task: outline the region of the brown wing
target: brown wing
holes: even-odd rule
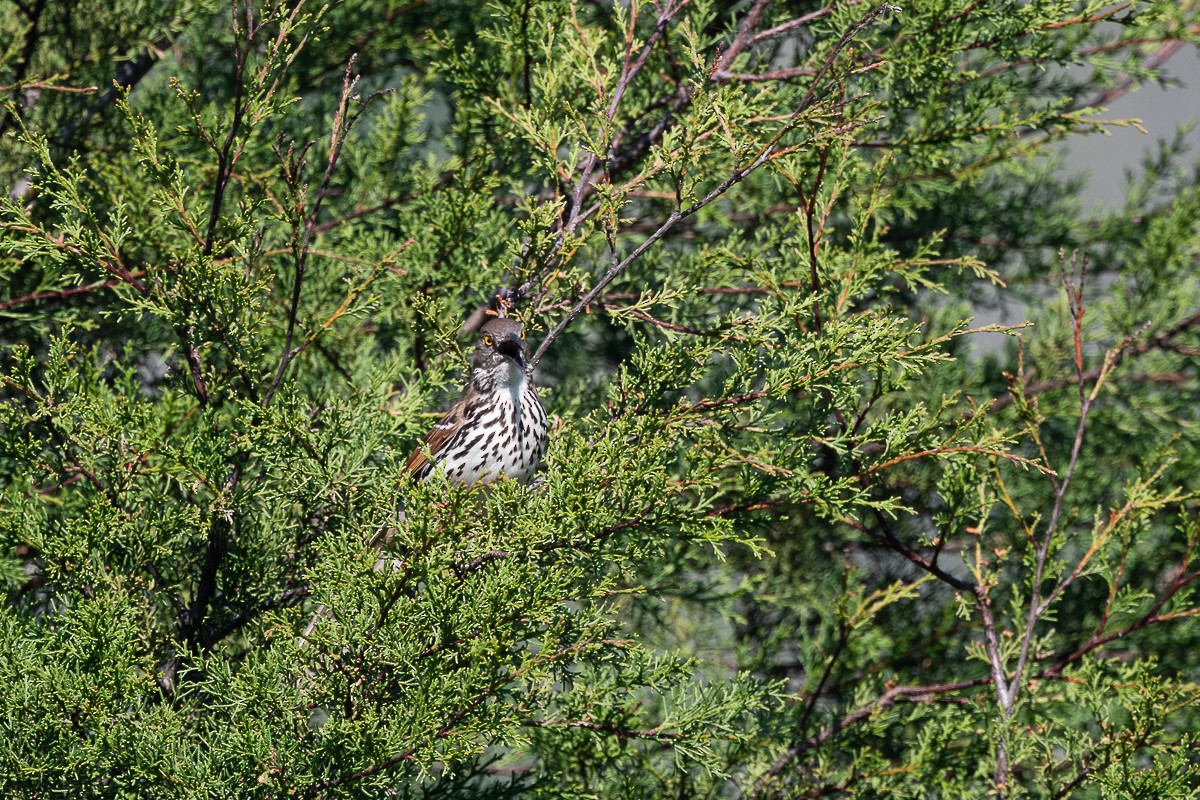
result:
[[[406,463],[404,474],[413,475],[419,480],[425,477],[432,466],[427,454],[435,457],[463,426],[466,420],[464,410],[465,404],[460,399],[422,439]]]

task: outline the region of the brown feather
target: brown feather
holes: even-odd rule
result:
[[[420,480],[433,465],[427,456],[436,456],[454,437],[462,428],[467,418],[466,409],[474,392],[472,387],[461,397],[441,419],[420,441],[408,460],[404,470],[404,475],[413,475]]]

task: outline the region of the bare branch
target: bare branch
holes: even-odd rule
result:
[[[535,369],[547,349],[581,312],[599,296],[605,288],[678,223],[692,216],[722,196],[731,188],[744,180],[776,155],[783,137],[794,128],[800,117],[813,103],[826,75],[837,61],[842,51],[869,25],[884,12],[895,9],[893,5],[883,4],[864,16],[847,31],[832,48],[812,85],[782,127],[748,165],[737,169],[700,200],[685,209],[681,209],[677,200],[675,208],[663,223],[624,259],[615,263],[544,338],[530,361],[530,370]]]
[[[333,175],[345,143],[353,126],[370,102],[391,90],[375,92],[365,98],[359,98],[355,93],[360,77],[353,72],[357,56],[351,56],[345,68],[340,99],[333,121],[325,169],[311,207],[305,208],[304,188],[300,183],[300,175],[308,145],[301,148],[299,155],[294,155],[294,146],[289,146],[286,153],[279,153],[285,164],[296,200],[292,239],[294,268],[292,292],[287,315],[287,324],[282,354],[274,377],[263,397],[262,405],[267,406],[281,385],[283,377],[290,363],[344,312],[352,300],[371,283],[385,263],[376,266],[363,284],[351,292],[338,310],[322,327],[297,347],[293,347],[296,325],[311,242],[317,231],[317,223],[322,205],[330,194]],[[356,111],[350,112],[349,103],[353,98],[357,103]],[[411,238],[400,250],[412,243]]]
[[[739,26],[738,32],[730,46],[720,57],[717,61],[716,69],[719,72],[728,68],[743,50],[754,43],[757,39],[754,35],[754,30],[760,22],[763,14],[770,5],[773,0],[757,0],[746,15]]]
[[[232,148],[240,132],[243,120],[247,110],[245,100],[245,75],[247,63],[253,42],[255,28],[251,27],[247,30],[244,43],[240,42],[234,46],[234,74],[233,78],[234,94],[232,100],[233,116],[223,144],[218,151],[218,164],[210,204],[210,211],[202,249],[202,253],[206,258],[212,255],[215,244],[216,229],[219,221],[226,188],[237,160]],[[234,33],[238,33],[237,16],[234,12]]]
[[[109,279],[107,280],[76,287],[72,287],[56,290],[49,290],[33,293],[23,296],[0,301],[0,310],[47,301],[63,300],[72,297],[92,293],[126,282],[118,279]],[[143,273],[133,273],[131,277],[142,277]]]
[[[1164,330],[1143,340],[1138,333],[1129,337],[1114,349],[1111,366],[1104,364],[1084,371],[1084,381],[1091,383],[1097,380],[1106,368],[1111,372],[1128,358],[1135,358],[1155,350],[1175,351],[1184,348],[1175,341],[1179,336],[1200,327],[1200,311]],[[1074,379],[1048,379],[1029,383],[1019,390],[1025,395],[1033,395],[1078,384],[1078,376]],[[1013,403],[1016,398],[1010,391],[977,410],[971,415],[999,410]],[[1152,373],[1139,379],[1169,382],[1176,382],[1179,378],[1174,373],[1160,374]]]
[[[671,22],[689,0],[668,0],[659,13],[654,29],[635,58],[632,51],[633,31],[637,16],[631,11],[626,38],[626,52],[621,74],[614,89],[599,136],[600,141],[609,142],[608,130],[613,124],[622,99]],[[557,268],[559,255],[568,235],[572,233],[584,218],[583,201],[591,191],[592,176],[601,158],[600,153],[590,152],[584,161],[580,171],[580,176],[572,191],[570,201],[545,265],[537,277],[523,284],[515,290],[515,299],[519,300],[530,296],[535,286],[541,284],[547,275]],[[606,159],[613,154],[605,154]]]

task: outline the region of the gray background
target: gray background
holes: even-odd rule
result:
[[[1084,200],[1085,208],[1100,204],[1111,209],[1122,206],[1126,171],[1141,173],[1140,164],[1147,150],[1155,149],[1159,140],[1172,140],[1181,125],[1192,125],[1187,137],[1189,164],[1200,154],[1200,126],[1195,124],[1200,118],[1200,55],[1195,47],[1185,46],[1175,53],[1165,65],[1168,75],[1182,82],[1183,86],[1146,86],[1136,91],[1131,91],[1113,101],[1104,112],[1097,115],[1098,119],[1140,119],[1147,132],[1143,133],[1132,127],[1112,129],[1110,135],[1076,136],[1063,146],[1067,169],[1073,173],[1088,176]]]

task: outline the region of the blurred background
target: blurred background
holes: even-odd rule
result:
[[[1086,177],[1085,207],[1101,204],[1112,210],[1122,204],[1127,176],[1142,174],[1141,163],[1147,152],[1156,148],[1160,140],[1169,141],[1183,130],[1189,155],[1200,156],[1200,55],[1194,47],[1180,46],[1166,63],[1167,73],[1178,82],[1132,89],[1111,102],[1107,111],[1100,116],[1104,119],[1139,119],[1145,133],[1133,126],[1111,129],[1111,135],[1072,136],[1069,143],[1060,146],[1067,168],[1074,174]]]

